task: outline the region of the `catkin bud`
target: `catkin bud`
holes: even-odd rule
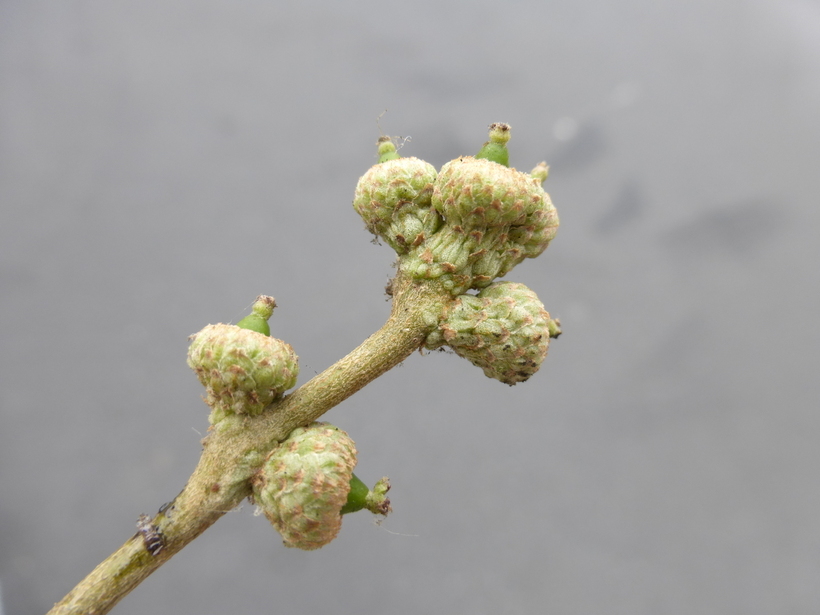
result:
[[[498,282],[487,287],[476,295],[459,295],[438,330],[428,336],[426,347],[432,349],[448,344],[455,353],[483,369],[485,375],[510,385],[525,381],[537,371],[547,354],[551,330],[555,325],[534,292],[522,284],[511,282]]]
[[[286,546],[309,550],[320,548],[334,539],[341,528],[343,508],[347,501],[357,454],[354,442],[345,432],[327,423],[316,422],[306,427],[297,428],[271,452],[253,483],[254,500],[281,535]]]

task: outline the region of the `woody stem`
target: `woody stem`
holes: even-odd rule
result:
[[[451,300],[450,294],[434,281],[415,282],[399,273],[393,283],[394,298],[391,314],[385,325],[349,354],[289,395],[271,405],[259,416],[235,415],[220,420],[203,441],[203,451],[199,463],[182,491],[169,506],[155,516],[151,522],[161,540],[162,548],[149,553],[144,535],[137,533],[99,565],[50,611],[48,615],[61,615],[86,613],[105,614],[142,581],[222,516],[251,494],[251,479],[261,466],[267,454],[295,428],[313,422],[326,412],[402,361],[422,346],[427,335],[437,326],[439,318]]]

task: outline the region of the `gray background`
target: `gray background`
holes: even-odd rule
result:
[[[820,488],[818,484],[818,224],[820,220],[820,4],[814,0],[582,1],[288,3],[214,0],[67,1],[5,0],[0,5],[0,581],[6,615],[42,613],[134,532],[138,513],[153,512],[180,490],[198,458],[207,412],[198,382],[185,364],[187,336],[210,322],[239,320],[258,293],[274,294],[280,304],[271,325],[301,355],[302,382],[346,353],[384,321],[392,252],[373,244],[350,205],[357,178],[375,161],[376,117],[385,133],[413,137],[401,152],[436,164],[478,150],[493,120],[513,124],[512,164],[526,170],[545,158],[553,171],[546,185],[561,215],[561,232],[542,258],[524,263],[507,277],[531,286],[566,327],[541,372],[526,383],[509,389],[453,355],[416,356],[326,415],[353,435],[360,451],[359,474],[368,482],[390,475],[395,513],[379,527],[366,513],[346,518],[340,538],[317,553],[284,549],[274,530],[247,505],[225,517],[121,602],[116,613],[340,613],[783,614],[820,612]]]

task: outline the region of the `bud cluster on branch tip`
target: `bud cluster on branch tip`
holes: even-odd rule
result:
[[[210,419],[212,424],[231,414],[259,414],[269,404],[282,396],[284,392],[295,385],[299,373],[298,358],[289,344],[271,337],[268,322],[276,303],[271,296],[259,296],[254,304],[252,314],[242,320],[236,325],[221,324],[209,325],[190,337],[192,341],[188,353],[188,363],[206,389],[205,401],[213,410]]]
[[[438,329],[429,335],[425,344],[428,349],[435,349],[447,345],[457,354],[483,369],[485,375],[510,385],[525,381],[537,371],[546,357],[550,338],[560,335],[560,322],[552,320],[535,293],[523,284],[511,282],[497,282],[474,295],[461,295],[456,298]]]
[[[316,422],[304,427],[297,428],[270,453],[260,471],[253,479],[253,500],[281,535],[286,546],[309,550],[317,549],[332,541],[340,531],[343,514],[366,508],[383,516],[390,512],[390,502],[385,495],[391,486],[386,478],[381,479],[371,492],[353,473],[357,458],[355,444],[345,432],[327,423]]]
[[[541,254],[555,236],[558,226],[557,212],[541,185],[547,176],[547,165],[541,162],[529,175],[509,167],[506,143],[510,137],[509,125],[497,123],[490,126],[490,139],[475,157],[463,156],[445,164],[438,174],[431,165],[416,158],[385,158],[385,154],[395,155],[395,149],[382,151],[385,143],[380,143],[381,159],[358,181],[353,204],[371,232],[385,240],[400,256],[399,267],[416,279],[440,279],[455,296],[471,288],[479,289],[487,286],[496,278],[504,275],[525,258],[534,258]]]

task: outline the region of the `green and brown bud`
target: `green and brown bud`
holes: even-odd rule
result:
[[[435,181],[432,204],[445,221],[440,230],[402,259],[401,266],[411,276],[424,279],[441,278],[455,296],[470,288],[484,288],[496,278],[503,276],[524,259],[539,256],[555,236],[558,225],[558,216],[548,194],[543,191],[538,178],[487,160],[463,157],[445,164]]]
[[[435,183],[432,201],[434,206],[448,223],[469,228],[486,228],[504,225],[523,224],[531,214],[543,207],[543,190],[533,182],[530,176],[488,160],[469,157],[461,157],[445,164],[442,168]]]
[[[400,158],[395,145],[388,136],[381,136],[378,141],[378,145],[379,163]]]
[[[260,296],[254,306],[252,314],[241,321],[239,325],[217,324],[207,326],[191,337],[192,341],[188,353],[188,363],[206,389],[206,402],[213,410],[210,419],[213,424],[230,414],[259,414],[267,405],[281,397],[284,392],[295,385],[299,373],[298,358],[290,345],[259,331],[267,328],[267,321],[275,305],[272,297]]]
[[[550,338],[555,330],[557,321],[552,320],[535,293],[523,284],[511,282],[498,282],[487,287],[476,295],[462,295],[458,297],[439,328],[429,335],[425,346],[431,350],[448,344],[455,353],[483,369],[485,375],[510,385],[525,381],[537,371],[546,357]]]
[[[375,514],[386,516],[392,511],[390,500],[386,495],[391,487],[388,477],[381,478],[371,490],[354,473],[351,478],[350,487],[346,504],[342,507],[341,512],[342,515],[351,513],[366,509]]]
[[[239,321],[236,326],[263,334],[263,335],[270,336],[270,328],[268,322],[276,306],[275,300],[272,296],[260,295],[252,306],[252,313]]]
[[[530,172],[530,176],[537,181],[542,184],[548,178],[549,172],[549,167],[545,161],[542,161]]]
[[[363,219],[369,231],[382,238],[399,254],[404,254],[414,246],[421,244],[426,238],[437,230],[441,223],[437,214],[431,210],[431,199],[436,173],[435,168],[427,162],[412,157],[389,159],[373,166],[360,179],[356,188],[353,204],[355,209]]]
[[[479,159],[486,159],[495,162],[504,166],[509,166],[509,155],[506,144],[510,139],[510,125],[505,123],[492,123],[489,128],[489,139],[483,146],[476,156]]]
[[[254,500],[282,536],[286,546],[309,550],[320,548],[334,539],[340,530],[342,521],[342,510],[348,500],[357,454],[354,442],[345,432],[329,424],[317,422],[305,427],[297,428],[271,452],[253,483]]]
[[[476,157],[461,157],[444,165],[438,175],[431,165],[415,158],[394,158],[395,146],[387,139],[380,140],[380,164],[375,165],[359,180],[353,204],[371,232],[383,238],[400,256],[399,267],[409,277],[424,280],[438,280],[454,297],[472,288],[481,289],[503,276],[524,259],[539,256],[555,236],[559,223],[557,213],[548,195],[541,186],[548,173],[547,164],[541,163],[529,174],[509,168],[506,144],[510,137],[510,125],[497,123],[490,126],[490,139]]]

